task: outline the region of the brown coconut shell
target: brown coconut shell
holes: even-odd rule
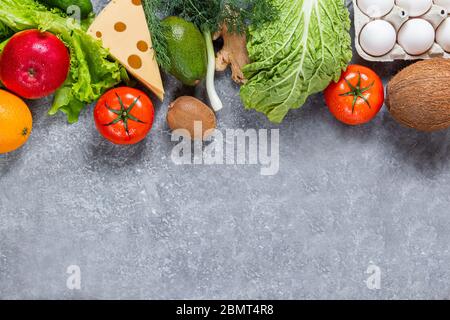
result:
[[[450,128],[450,61],[442,58],[436,58],[434,59],[418,62],[404,69],[395,76],[388,84],[387,91],[386,105],[394,119],[405,126],[422,131],[429,132]]]
[[[205,133],[210,130],[215,129],[217,125],[216,117],[213,111],[205,104],[201,101],[193,97],[187,96],[182,96],[174,101],[169,107],[167,118],[168,124],[171,130],[184,129],[190,133],[192,139],[197,140],[201,140],[205,137]],[[202,122],[202,128],[201,137],[199,134],[194,132],[194,126],[195,122]]]

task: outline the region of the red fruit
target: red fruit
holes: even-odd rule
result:
[[[5,47],[0,58],[0,79],[6,88],[20,96],[27,99],[38,99],[49,95],[55,92],[64,82],[67,78],[70,66],[70,59],[69,52],[62,41],[52,34],[48,32],[41,32],[38,30],[28,30],[16,34],[10,40]]]
[[[366,67],[358,65],[350,65],[345,72],[342,73],[340,80],[336,83],[333,82],[325,91],[325,99],[331,113],[340,121],[349,125],[357,125],[364,124],[372,120],[378,113],[382,107],[384,102],[384,90],[382,81],[378,75],[372,70]]]
[[[113,143],[121,145],[128,145],[135,144],[143,140],[148,134],[153,126],[154,116],[154,107],[149,97],[143,92],[134,88],[120,87],[111,90],[104,94],[99,100],[94,110],[94,118],[96,126],[101,135]]]

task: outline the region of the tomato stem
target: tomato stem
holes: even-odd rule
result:
[[[371,106],[368,100],[364,94],[366,92],[371,89],[374,85],[375,81],[372,82],[369,86],[361,88],[361,74],[358,70],[358,81],[356,86],[352,85],[350,81],[346,78],[344,79],[350,89],[351,90],[345,93],[339,95],[342,96],[353,96],[352,109],[352,113],[353,115],[354,111],[358,98],[362,99],[368,106],[371,110]]]
[[[144,124],[145,124],[145,122],[130,114],[132,110],[139,101],[141,97],[140,96],[136,98],[130,106],[126,107],[122,100],[120,96],[116,93],[120,106],[120,110],[118,110],[111,108],[105,101],[105,107],[111,112],[117,115],[117,118],[116,118],[112,121],[109,123],[103,125],[105,126],[109,126],[114,125],[122,121],[123,124],[126,132],[128,136],[130,135],[129,131],[128,122],[129,120]]]

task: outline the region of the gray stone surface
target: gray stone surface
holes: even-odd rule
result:
[[[430,134],[419,133],[396,125],[385,109],[370,125],[353,128],[338,124],[327,111],[321,95],[313,96],[301,110],[292,111],[280,127],[269,124],[261,114],[244,111],[239,101],[238,90],[226,74],[219,77],[219,92],[226,100],[226,109],[218,115],[221,128],[280,128],[280,174],[269,177],[260,176],[258,166],[175,166],[169,157],[173,146],[164,120],[168,101],[183,91],[180,85],[166,76],[168,96],[164,105],[157,104],[157,115],[153,133],[144,143],[130,147],[113,146],[98,135],[92,121],[92,107],[85,109],[78,124],[67,125],[63,116],[47,117],[48,100],[33,104],[34,131],[28,144],[19,151],[0,157],[0,298],[113,299],[220,298],[309,299],[354,298],[358,299],[397,298],[450,298],[450,137],[448,131]],[[378,265],[382,271],[381,290],[369,290],[365,284],[367,267],[372,263]],[[66,287],[68,265],[79,265],[82,273],[82,291],[72,291]],[[356,57],[355,62],[369,65],[387,79],[405,64],[375,64],[362,62]],[[205,94],[201,88],[197,93],[202,98]],[[103,6],[97,1],[97,9]]]

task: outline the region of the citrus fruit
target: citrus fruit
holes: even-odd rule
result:
[[[6,91],[0,89],[0,154],[13,151],[21,147],[29,138],[32,128],[32,116],[30,111],[25,102],[18,97]]]

